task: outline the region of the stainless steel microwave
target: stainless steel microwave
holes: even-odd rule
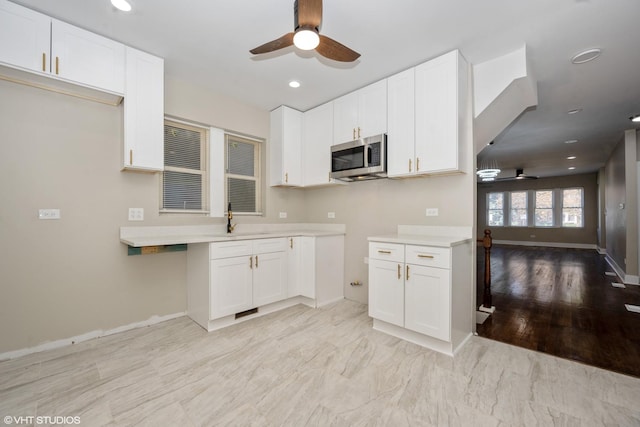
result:
[[[386,159],[387,149],[387,138],[386,133],[374,136],[360,139],[337,145],[331,146],[331,178],[338,179],[345,181],[351,181],[383,178],[387,176],[387,163]]]

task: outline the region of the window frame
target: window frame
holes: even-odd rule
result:
[[[253,212],[243,212],[237,211],[232,207],[233,215],[244,216],[263,216],[263,199],[262,195],[263,191],[262,187],[263,183],[262,166],[263,144],[264,140],[245,135],[229,132],[224,132],[224,198],[225,202],[224,207],[226,214],[229,201],[229,178],[251,181],[255,181],[255,206],[256,210]],[[239,142],[252,144],[254,148],[254,174],[252,177],[245,175],[232,174],[228,172],[228,164],[229,160],[228,145],[230,139],[234,139]]]
[[[530,208],[529,199],[529,190],[520,190],[516,191],[511,191],[507,193],[509,194],[508,201],[508,207],[509,205],[508,214],[508,219],[509,227],[519,228],[526,227],[530,226],[530,219],[529,206]],[[524,211],[525,213],[525,225],[513,225],[513,210]],[[513,204],[512,201],[513,195],[519,193],[524,193],[524,200],[525,204],[524,208],[513,208]]]
[[[560,212],[562,228],[573,228],[575,229],[580,228],[584,228],[584,192],[584,188],[580,187],[571,187],[569,188],[563,188],[561,191],[561,206]],[[575,226],[565,225],[564,214],[565,209],[580,209],[580,217],[581,221],[579,226]],[[570,191],[573,190],[580,190],[580,206],[578,207],[573,206],[565,207],[565,203],[564,198],[565,191]]]
[[[505,192],[486,192],[486,225],[489,227],[505,227],[505,217],[504,213],[506,204],[505,196]],[[491,194],[500,194],[502,199],[502,209],[490,209],[490,200]],[[499,225],[489,224],[489,221],[491,217],[490,212],[492,211],[502,211],[502,224]]]
[[[556,195],[556,191],[553,189],[534,189],[536,190],[531,190],[533,194],[533,226],[536,228],[556,228],[557,221],[556,220],[556,205],[555,201]],[[543,192],[551,192],[551,208],[542,208],[538,207],[537,199],[538,193]],[[551,211],[551,215],[552,225],[538,225],[536,221],[537,221],[537,217],[536,213],[540,210]]]
[[[201,175],[201,209],[186,209],[164,208],[164,172],[168,171],[195,174],[193,169],[164,165],[164,169],[160,175],[160,184],[159,188],[160,192],[159,200],[160,204],[159,210],[160,214],[210,214],[210,199],[209,195],[210,185],[209,143],[209,128],[190,122],[173,118],[165,117],[163,126],[167,125],[198,132],[200,133],[200,169],[197,175]],[[163,150],[164,148],[164,139],[163,141]]]

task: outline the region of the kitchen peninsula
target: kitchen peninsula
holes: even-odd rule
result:
[[[214,330],[301,303],[315,308],[344,298],[344,242],[345,226],[338,224],[264,224],[256,225],[244,224],[231,233],[226,233],[225,225],[124,227],[120,228],[120,241],[132,247],[143,247],[187,244],[187,315],[208,331]]]

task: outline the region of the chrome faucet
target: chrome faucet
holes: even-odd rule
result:
[[[232,233],[236,225],[237,224],[231,224],[231,220],[233,217],[233,215],[231,207],[231,203],[229,201],[228,205],[228,209],[227,218],[228,219],[227,226],[227,233]]]

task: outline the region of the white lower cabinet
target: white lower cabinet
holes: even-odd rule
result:
[[[326,236],[299,236],[189,244],[187,252],[187,313],[195,321],[209,331],[233,324],[239,318],[249,314],[256,314],[253,309],[263,314],[301,303],[314,307],[344,299],[344,235]]]
[[[471,334],[472,289],[461,286],[455,286],[452,266],[456,258],[463,259],[462,255],[470,250],[468,244],[449,248],[378,242],[369,242],[369,314],[374,320],[374,328],[447,354],[452,354]],[[466,265],[458,268],[460,275],[456,274],[455,279],[461,283],[469,283],[470,269]]]

